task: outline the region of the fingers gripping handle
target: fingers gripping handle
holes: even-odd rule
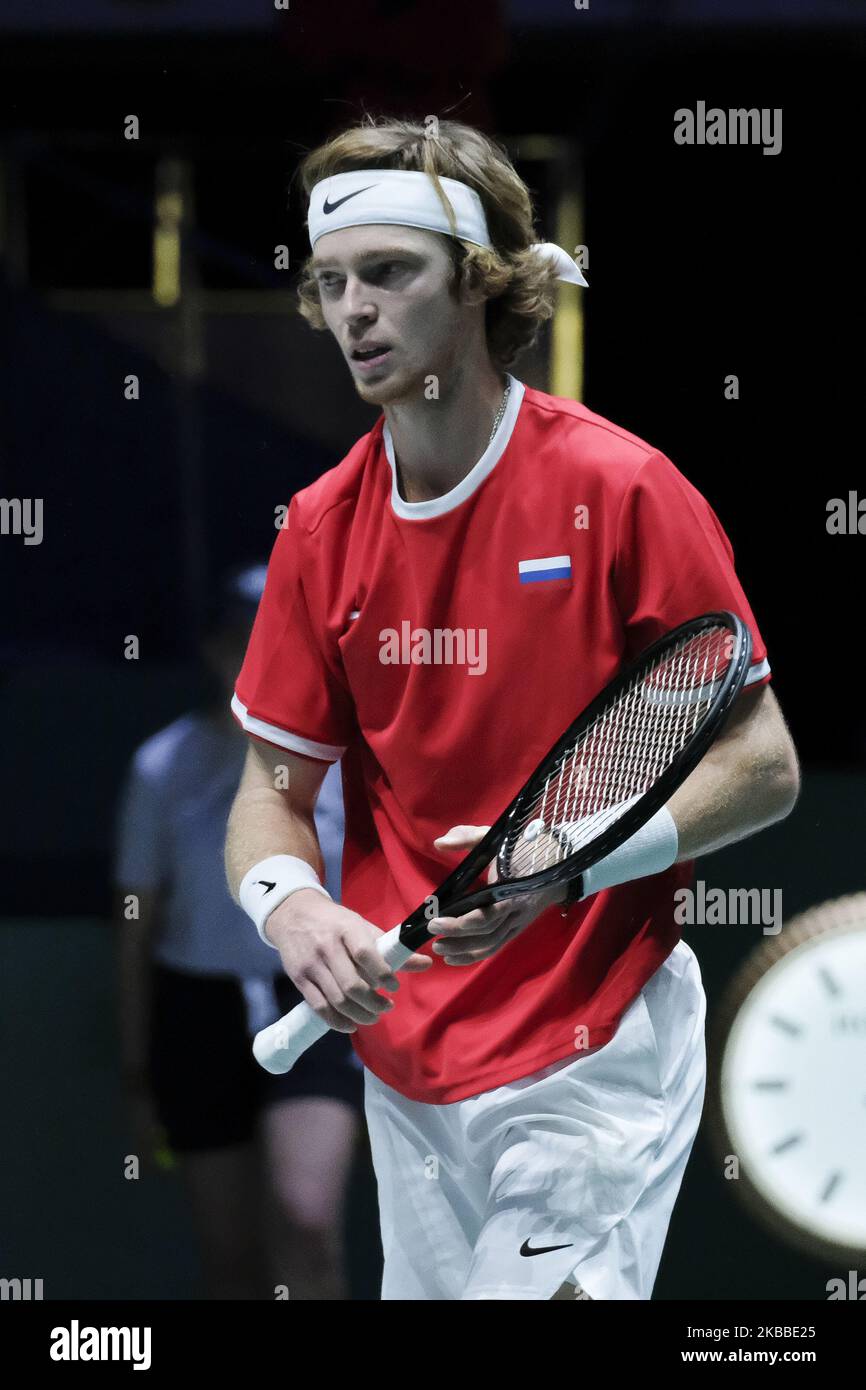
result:
[[[280,1074],[290,1071],[302,1054],[329,1030],[328,1026],[304,1001],[273,1024],[258,1033],[253,1042],[253,1054],[258,1063],[271,1074]],[[399,970],[413,952],[402,943],[399,936],[402,923],[377,939],[376,947],[392,970]]]

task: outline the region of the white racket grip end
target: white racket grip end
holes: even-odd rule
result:
[[[307,1003],[303,1002],[297,1005],[288,1013],[255,1036],[252,1049],[256,1061],[271,1074],[281,1074],[290,1071],[302,1054],[315,1042],[329,1031],[327,1024],[316,1015]]]

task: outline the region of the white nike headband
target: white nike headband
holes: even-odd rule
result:
[[[347,227],[374,224],[402,225],[453,235],[453,230],[432,179],[423,171],[368,169],[335,174],[318,182],[311,191],[308,215],[311,248],[326,233]],[[440,182],[454,212],[457,238],[493,250],[482,203],[476,191],[460,181],[440,176]],[[556,266],[557,279],[587,287],[588,283],[571,256],[556,243],[542,242],[532,244],[531,250]]]

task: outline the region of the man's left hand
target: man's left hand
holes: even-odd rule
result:
[[[439,916],[430,921],[430,933],[437,938],[432,947],[433,953],[452,965],[469,965],[493,955],[530,925],[549,907],[564,900],[566,889],[559,885],[473,910],[460,917]],[[491,827],[459,825],[434,841],[437,850],[458,851],[464,855],[480,841]],[[490,884],[497,879],[495,863],[489,867],[486,880]]]

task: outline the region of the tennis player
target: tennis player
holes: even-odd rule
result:
[[[308,154],[301,167],[312,250],[299,291],[304,317],[333,334],[359,396],[383,412],[338,466],[294,496],[278,539],[232,705],[251,741],[225,850],[230,886],[309,1004],[331,1028],[349,1033],[364,1065],[366,1111],[380,1200],[384,1299],[649,1299],[703,1103],[705,998],[695,954],[680,938],[674,893],[692,883],[694,860],[788,815],[799,791],[797,756],[771,689],[766,648],[734,569],[732,548],[712,508],[663,453],[580,404],[528,387],[509,370],[553,310],[556,280],[587,283],[567,252],[535,237],[530,194],[500,147],[470,126],[369,117]],[[394,977],[374,943],[419,904],[483,833],[565,727],[620,668],[661,634],[703,611],[732,609],[750,626],[754,647],[749,680],[722,735],[693,775],[626,847],[592,870],[584,898],[562,910],[556,890],[431,923],[431,941]],[[346,816],[342,906],[324,893],[312,805],[328,765],[341,758]]]

